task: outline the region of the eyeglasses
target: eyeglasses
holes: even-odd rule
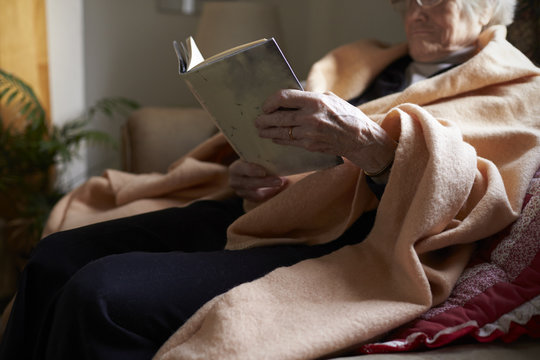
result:
[[[416,4],[420,7],[424,9],[427,9],[432,8],[442,3],[445,0],[415,0]],[[413,0],[392,0],[392,3],[397,10],[402,11],[409,9],[412,4]]]

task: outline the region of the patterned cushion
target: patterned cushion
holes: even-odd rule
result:
[[[424,348],[436,348],[450,343],[467,341],[490,342],[498,339],[507,342],[511,342],[524,335],[540,339],[540,168],[532,180],[525,199],[522,213],[517,221],[504,230],[492,237],[483,241],[458,281],[450,297],[442,304],[433,308],[412,322],[398,329],[387,337],[383,342],[364,345],[359,349],[359,353],[372,353],[405,351]]]

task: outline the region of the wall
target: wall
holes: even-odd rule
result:
[[[280,7],[285,37],[285,43],[289,58],[299,76],[305,77],[312,63],[337,46],[363,38],[373,38],[391,43],[401,42],[405,40],[400,16],[394,12],[388,0],[274,0]]]
[[[177,62],[172,45],[173,40],[182,39],[194,32],[197,24],[197,17],[157,12],[156,0],[85,0],[84,5],[85,32],[84,37],[85,54],[86,101],[88,105],[94,104],[99,98],[110,96],[123,96],[133,99],[146,106],[181,106],[194,104],[192,95],[176,75],[177,69]],[[89,175],[99,175],[104,168],[120,167],[120,154],[103,147],[94,147],[89,149],[88,159]],[[100,129],[105,130],[119,138],[122,119],[113,119],[98,117],[95,125]]]
[[[84,71],[83,22],[83,0],[46,0],[46,12],[49,70],[49,82],[51,113],[51,118],[54,123],[61,124],[69,120],[76,118],[81,115],[85,108]],[[62,175],[59,181],[67,188],[72,187],[85,180],[87,175],[86,166],[86,152],[84,148],[80,150],[79,159],[74,160],[66,169],[60,169]]]
[[[174,39],[183,39],[195,32],[198,18],[194,16],[157,12],[156,0],[87,0],[83,2],[84,36],[84,82],[85,104],[90,105],[102,97],[119,95],[138,100],[143,106],[195,106],[196,102],[184,84],[175,76],[177,65],[171,44]],[[279,41],[299,78],[305,78],[310,64],[335,46],[364,37],[373,37],[390,42],[402,41],[401,20],[386,0],[252,0],[257,1],[271,1],[279,6],[283,29],[283,38]],[[119,155],[103,148],[90,148],[87,160],[90,174],[99,174],[104,168],[120,166]],[[98,119],[96,126],[118,136],[122,120]],[[77,4],[83,0],[73,0]],[[72,0],[58,0],[64,2]]]

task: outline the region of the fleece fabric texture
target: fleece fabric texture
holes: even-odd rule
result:
[[[414,318],[447,298],[457,278],[467,263],[476,241],[499,231],[517,218],[529,182],[540,163],[540,70],[505,40],[505,27],[493,27],[481,34],[478,52],[467,62],[433,78],[414,84],[404,91],[361,105],[360,109],[386,129],[399,144],[386,191],[379,203],[368,188],[362,170],[348,162],[331,169],[298,176],[286,190],[263,204],[245,206],[250,210],[229,228],[227,248],[232,249],[283,243],[316,244],[334,240],[365,211],[378,207],[375,226],[365,241],[317,259],[307,260],[290,267],[277,269],[259,280],[239,286],[207,303],[163,345],[154,359],[306,359],[327,356],[374,339]],[[218,199],[228,196],[227,165],[232,151],[221,135],[217,135],[171,166],[169,173],[136,175],[113,171],[89,181],[63,198],[53,211],[47,224],[46,233],[170,206],[182,206],[198,199]],[[377,42],[363,41],[336,49],[314,65],[308,80],[308,89],[315,91],[331,91],[346,99],[357,97],[381,70],[408,50],[405,44],[388,47]]]

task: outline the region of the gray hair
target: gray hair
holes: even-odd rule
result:
[[[493,6],[493,13],[489,21],[485,27],[488,27],[494,25],[510,25],[513,21],[515,10],[517,0],[460,0],[461,3],[467,15],[470,16],[481,13],[481,10],[489,6]],[[389,0],[394,5],[396,9],[400,9],[400,4],[403,4],[405,0]]]
[[[494,25],[509,25],[513,22],[516,4],[517,0],[462,0],[461,3],[465,11],[470,15],[480,13],[482,9],[491,5],[493,9],[493,13],[489,21],[485,27],[488,27]]]

